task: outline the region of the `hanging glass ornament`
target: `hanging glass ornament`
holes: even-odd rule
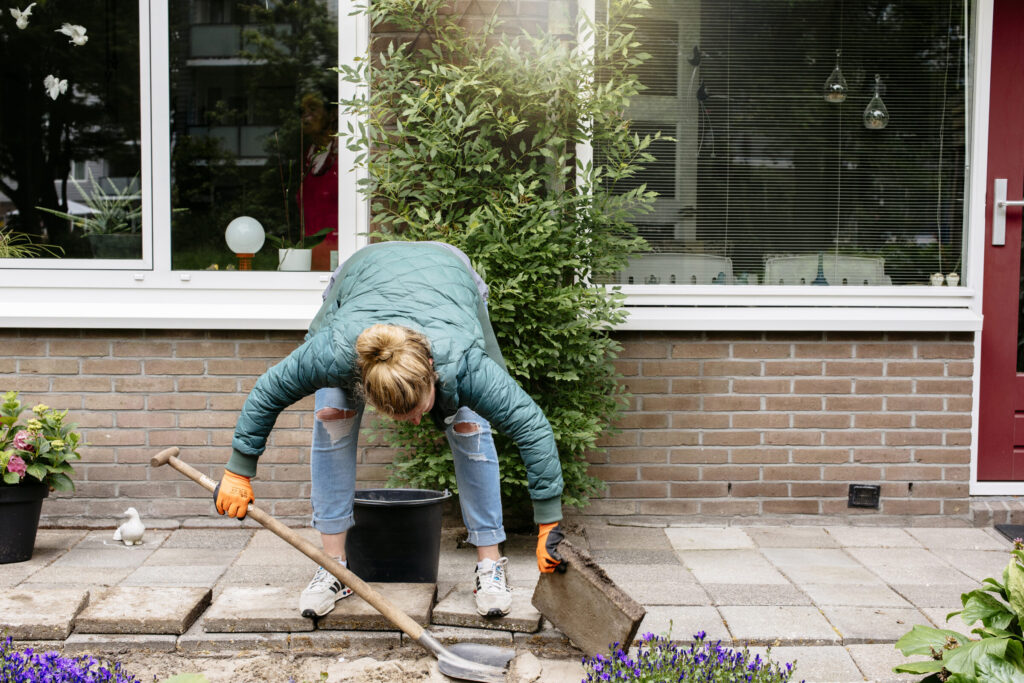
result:
[[[880,96],[880,86],[881,84],[880,75],[876,74],[875,79],[875,88],[873,97],[865,109],[863,115],[863,120],[865,128],[872,130],[880,130],[885,128],[889,121],[889,114],[885,105]]]
[[[840,60],[841,50],[836,50],[836,65],[824,85],[824,101],[832,103],[840,103],[846,100],[847,93],[847,84],[841,70],[839,60]]]

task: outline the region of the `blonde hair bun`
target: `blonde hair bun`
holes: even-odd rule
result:
[[[375,324],[363,331],[356,340],[357,361],[361,376],[361,388],[365,400],[380,411],[390,416],[403,415],[411,412],[425,399],[437,377],[433,367],[429,343],[424,335],[408,328],[387,324]]]

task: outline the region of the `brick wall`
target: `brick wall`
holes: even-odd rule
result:
[[[720,521],[754,517],[792,521],[808,515],[819,521],[868,516],[860,522],[967,519],[973,346],[968,334],[651,333],[621,334],[625,349],[618,363],[632,400],[620,423],[621,431],[604,439],[605,451],[590,453],[593,471],[608,483],[607,495],[594,501],[582,514],[651,516]],[[69,411],[89,442],[76,469],[76,494],[53,494],[43,507],[45,524],[109,522],[131,504],[147,518],[208,518],[213,508],[207,493],[168,468],[149,469],[148,458],[167,446],[180,446],[183,458],[216,479],[227,459],[237,413],[256,378],[302,341],[299,332],[87,331],[27,330],[0,332],[0,390],[19,390],[27,406],[40,402]],[[309,517],[308,451],[313,417],[310,397],[281,414],[254,485],[261,504],[273,514],[301,524]],[[360,451],[359,486],[381,485],[393,453],[366,441]],[[847,509],[849,483],[881,484],[881,510]]]

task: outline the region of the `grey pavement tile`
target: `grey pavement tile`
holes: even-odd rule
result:
[[[742,529],[731,527],[671,527],[663,530],[672,547],[678,551],[693,550],[717,550],[753,548],[754,544],[749,535]]]
[[[905,548],[897,551],[889,548],[848,548],[847,550],[854,558],[889,584],[958,584],[963,581],[965,575],[938,556],[922,548]]]
[[[840,644],[840,637],[819,610],[812,606],[721,606],[719,610],[733,636],[734,641],[739,644],[790,645],[823,645]]]
[[[659,528],[627,527],[588,525],[586,529],[586,537],[592,553],[599,550],[671,550],[671,546],[663,529]]]
[[[684,566],[678,563],[666,564],[633,565],[629,564],[602,563],[601,567],[612,581],[621,586],[635,584],[643,582],[670,582],[684,584],[697,584],[697,578]]]
[[[0,593],[0,624],[2,628],[1,636],[10,636],[17,640],[52,640],[65,638],[71,633],[75,619],[88,603],[90,593],[85,589],[59,588],[50,588],[44,591],[14,589]]]
[[[651,550],[639,549],[637,550],[597,550],[590,552],[592,559],[600,565],[609,564],[628,564],[641,565],[678,563],[679,559],[676,552],[672,550]]]
[[[27,580],[34,574],[46,567],[53,561],[55,555],[47,555],[43,553],[35,552],[30,560],[21,562],[4,564],[0,576],[0,587],[7,588],[15,586]]]
[[[923,546],[906,531],[900,528],[888,527],[829,526],[825,528],[828,533],[841,547],[912,548],[919,548]]]
[[[645,633],[650,632],[656,635],[667,636],[674,642],[692,642],[698,631],[706,631],[706,641],[713,643],[720,640],[726,644],[731,642],[732,638],[719,612],[712,606],[653,606],[646,609],[647,613],[640,625],[636,635],[638,639]]]
[[[213,601],[201,618],[203,630],[208,633],[260,633],[309,631],[315,629],[313,620],[301,616],[298,607],[298,598],[303,586],[297,585],[281,586],[235,587],[225,588]]]
[[[586,675],[582,663],[577,660],[546,659],[540,658],[541,672],[540,676],[537,680],[543,681],[545,683],[578,683],[585,678]]]
[[[973,550],[971,551],[960,551],[950,555],[941,554],[945,557],[950,557],[950,561],[961,571],[979,583],[989,577],[997,578],[1001,583],[1003,571],[1011,559],[1010,553],[1004,550],[996,551]],[[933,549],[933,553],[939,553]]]
[[[854,644],[846,648],[866,679],[875,683],[900,683],[912,681],[916,682],[921,680],[921,675],[905,674],[898,674],[892,671],[895,666],[920,658],[908,658],[903,655],[891,644]]]
[[[133,571],[134,566],[126,567],[92,567],[56,566],[52,564],[34,573],[18,586],[21,588],[30,589],[44,587],[48,588],[57,585],[64,587],[81,587],[89,589],[99,587],[113,586],[117,584]]]
[[[315,565],[311,562],[306,565],[241,565],[235,564],[229,567],[220,578],[216,584],[221,587],[236,586],[275,586],[289,584],[301,584],[300,590],[306,586],[312,578],[316,570]]]
[[[159,541],[146,537],[142,544],[127,546],[120,542],[109,539],[101,540],[91,535],[66,553],[56,558],[51,566],[56,567],[95,568],[113,568],[136,567],[142,564],[160,545]]]
[[[892,588],[917,608],[947,608],[949,612],[962,607],[961,595],[977,587],[977,583],[965,577],[960,584],[935,584],[931,585],[911,584],[891,584]]]
[[[177,636],[173,635],[156,635],[144,634],[140,635],[120,634],[85,634],[73,633],[65,641],[62,654],[69,655],[107,654],[129,652],[172,652],[176,650]]]
[[[433,609],[431,623],[448,626],[456,626],[532,633],[540,630],[541,614],[531,603],[532,592],[524,590],[513,590],[512,605],[508,615],[501,618],[491,619],[480,616],[477,612],[473,588],[473,584],[464,583],[457,586],[437,602]]]
[[[467,642],[504,647],[513,647],[513,631],[487,629],[453,626],[440,625],[435,622],[431,624],[428,630],[432,636],[444,645],[451,645],[456,643]]]
[[[176,566],[193,565],[218,566],[225,568],[234,561],[239,551],[235,550],[221,550],[201,548],[171,548],[161,547],[144,560],[143,566],[154,565],[172,565]]]
[[[88,532],[83,529],[47,529],[39,528],[37,532],[34,548],[35,553],[43,550],[63,552],[71,548],[85,537]]]
[[[150,634],[183,634],[210,603],[211,593],[209,588],[171,586],[150,588],[150,587],[111,587],[89,597],[90,603],[76,620],[75,633]]]
[[[317,620],[317,629],[332,630],[399,630],[374,608],[357,595],[353,595],[338,602],[333,611]],[[436,596],[436,585],[432,583],[383,583],[371,582],[370,586],[380,593],[395,606],[419,624],[425,626],[430,623],[431,612]]]
[[[762,555],[794,583],[800,585],[807,583],[844,583],[853,584],[874,583],[878,581],[877,577],[861,565],[843,550],[824,548],[761,548]]]
[[[832,548],[837,547],[837,543],[823,528],[814,527],[775,526],[777,527],[753,527],[744,529],[758,547],[765,548]]]
[[[656,582],[616,582],[617,586],[634,600],[645,606],[662,605],[709,605],[711,601],[704,589],[697,582],[687,583],[680,583],[669,581],[658,581]]]
[[[165,549],[172,548],[201,548],[219,550],[243,550],[253,538],[254,531],[246,529],[179,529],[173,531],[161,547]]]
[[[201,587],[213,587],[222,574],[226,571],[226,567],[217,565],[144,565],[128,575],[117,585],[128,586],[156,586],[160,585],[171,586],[175,585]]]
[[[787,646],[773,647],[769,653],[765,646],[750,647],[750,654],[759,654],[784,667],[787,663],[794,664],[793,682],[806,681],[806,683],[860,683],[864,680],[856,664],[850,654],[841,646]]]
[[[113,523],[109,529],[90,531],[73,546],[72,550],[100,549],[114,546],[139,552],[153,550],[162,544],[171,532],[167,530],[147,529],[140,544],[133,546],[125,546],[122,542],[113,540],[113,533],[120,522]]]
[[[681,553],[683,562],[701,583],[775,584],[788,585],[789,581],[760,554],[755,550],[740,550],[692,550]]]
[[[926,617],[916,608],[879,607],[826,606],[821,608],[825,615],[842,636],[844,644],[894,642],[912,629],[913,625],[926,623]]]
[[[295,553],[299,553],[299,551],[268,529],[260,528],[255,531],[246,547],[256,550],[260,549],[283,550],[287,550]],[[315,529],[308,527],[293,529],[299,536],[319,547],[321,546],[321,537],[319,532]]]
[[[283,651],[288,649],[290,634],[286,633],[207,633],[203,630],[200,618],[185,633],[177,637],[176,647],[177,651],[187,655],[200,654],[210,654],[224,652],[237,653],[253,650],[266,651],[270,650]],[[304,634],[296,633],[296,637]]]
[[[910,603],[886,585],[878,581],[866,584],[841,584],[811,583],[801,584],[801,588],[807,593],[816,605],[821,606],[894,607],[911,607]]]
[[[289,649],[299,652],[307,652],[322,653],[326,651],[337,652],[347,658],[357,657],[366,654],[379,654],[382,650],[389,651],[401,648],[403,634],[397,631],[339,631],[316,630],[314,631],[279,635],[287,638]]]
[[[1007,545],[998,541],[990,536],[984,529],[976,528],[932,528],[914,527],[906,529],[907,533],[919,541],[924,547],[941,552],[949,550],[984,550],[1003,551],[1007,554]]]
[[[784,605],[811,605],[811,599],[802,591],[792,585],[764,584],[704,584],[704,588],[714,605],[748,605],[753,606],[762,605],[766,606],[771,605],[779,606]]]
[[[959,611],[960,608],[949,609],[941,608],[920,608],[920,610],[935,627],[946,629],[952,629],[967,634],[974,625],[966,625],[960,615],[953,616],[947,620],[947,616],[952,612]]]

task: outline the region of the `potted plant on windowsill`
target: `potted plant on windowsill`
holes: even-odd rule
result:
[[[81,227],[83,235],[87,237],[94,257],[106,259],[136,259],[142,256],[141,216],[142,212],[137,175],[119,189],[110,178],[106,178],[107,190],[89,172],[88,178],[91,189],[86,190],[73,178],[71,182],[81,195],[87,211],[75,214],[44,207],[35,207],[42,211],[71,221],[73,227]]]
[[[22,414],[25,410],[15,391],[3,393],[0,405],[0,564],[25,561],[31,558],[43,499],[53,490],[69,491],[74,489],[71,461],[79,459],[78,449],[81,439],[75,424],[65,422],[68,411],[57,411],[44,404],[38,404],[31,409],[32,417],[22,420]]]
[[[299,235],[298,239],[292,240],[287,232],[283,235],[267,234],[266,239],[278,249],[278,271],[311,271],[313,248],[322,242],[331,230],[331,228],[326,228],[310,235]]]

